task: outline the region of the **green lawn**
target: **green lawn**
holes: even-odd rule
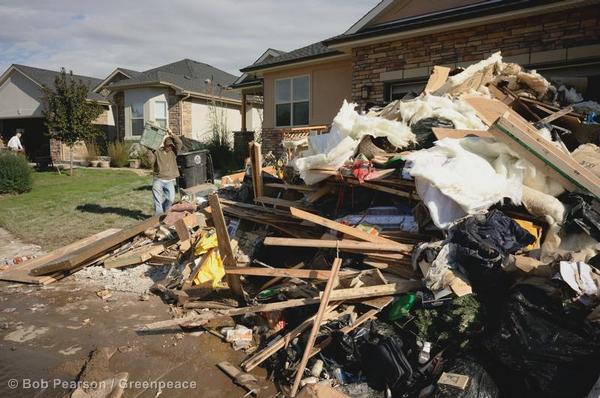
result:
[[[131,171],[121,170],[75,169],[73,177],[68,176],[68,172],[60,175],[55,172],[35,172],[33,178],[33,187],[30,192],[19,195],[0,195],[0,226],[10,231],[25,241],[39,245],[47,251],[109,228],[123,228],[153,214],[151,194],[151,177],[138,175]]]

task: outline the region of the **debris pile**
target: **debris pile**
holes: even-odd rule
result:
[[[143,263],[166,270],[151,289],[176,309],[174,318],[147,325],[140,333],[205,328],[248,355],[241,364],[219,363],[220,368],[251,393],[259,394],[257,379],[248,372],[262,365],[286,396],[366,396],[421,397],[472,396],[586,396],[600,375],[600,201],[598,104],[584,100],[572,88],[554,85],[539,74],[502,61],[501,54],[496,54],[459,72],[436,66],[423,93],[359,114],[355,104],[344,103],[328,132],[285,142],[286,156],[265,168],[259,143],[250,143],[249,170],[221,179],[231,184],[210,195],[206,204],[179,203],[166,215],[149,219],[127,230],[98,235],[20,265],[9,271],[42,284],[93,264],[116,269]],[[215,329],[214,321],[232,317],[236,325]]]

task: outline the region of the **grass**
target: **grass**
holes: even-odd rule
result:
[[[18,195],[0,195],[0,227],[4,228],[25,241],[39,245],[46,250],[51,250],[109,228],[124,228],[152,215],[151,176],[141,176],[129,171],[75,169],[73,178],[63,173],[59,175],[55,172],[37,172],[33,174],[33,187],[30,192]]]

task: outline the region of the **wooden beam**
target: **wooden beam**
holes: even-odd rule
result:
[[[565,154],[537,133],[533,133],[520,123],[519,120],[513,117],[509,121],[510,114],[505,114],[494,123],[492,128],[509,137],[515,141],[511,147],[518,145],[528,150],[529,152],[549,166],[546,170],[551,170],[551,176],[557,176],[562,180],[566,179],[573,185],[588,191],[594,196],[596,200],[600,200],[600,178],[584,167],[571,157]]]
[[[328,270],[297,269],[281,268],[271,268],[249,267],[242,267],[244,268],[228,269],[225,270],[226,274],[245,275],[254,276],[284,277],[289,278],[312,279],[327,280],[332,271]],[[342,271],[339,275],[346,276],[357,274],[357,272],[351,271]]]
[[[237,267],[237,262],[233,252],[229,235],[217,193],[209,194],[209,204],[211,208],[211,217],[216,231],[220,256],[223,262],[225,268],[233,268]],[[236,297],[244,302],[245,299],[239,276],[229,275],[227,278],[228,285]]]
[[[247,102],[246,93],[242,92],[241,97],[241,132],[246,132],[247,130],[247,119],[246,115],[247,111]]]
[[[106,259],[103,264],[104,268],[120,268],[132,265],[140,264],[150,260],[153,256],[158,255],[165,251],[165,246],[162,244],[149,244],[124,253],[118,256]]]
[[[305,239],[270,237],[264,239],[264,245],[271,246],[307,247],[316,248],[322,248],[346,250],[352,250],[383,251],[411,253],[413,248],[412,245],[407,245],[398,243],[388,244],[355,241],[346,239],[342,240]]]
[[[335,258],[328,280],[322,295],[322,299],[312,327],[311,332],[304,350],[303,356],[297,369],[296,370],[296,374],[290,396],[294,398],[297,392],[313,347],[324,315],[329,304],[331,294],[337,279],[338,273],[342,264],[341,258]]]
[[[551,114],[540,120],[541,123],[549,123],[566,115],[572,112],[573,111],[573,107],[572,106],[568,106],[558,111]]]
[[[159,222],[159,216],[154,216],[123,230],[113,234],[90,244],[42,266],[37,267],[31,270],[31,275],[43,275],[59,271],[66,271],[74,268],[81,264],[88,262],[100,256],[126,241],[142,233],[147,229],[155,227]]]
[[[400,247],[404,247],[407,246],[385,238],[370,234],[359,229],[345,225],[323,217],[302,210],[294,207],[290,207],[290,211],[293,216],[343,233],[363,241],[366,241],[375,243],[390,244],[396,245]]]
[[[262,161],[261,148],[260,144],[256,143],[255,141],[251,141],[248,145],[249,145],[249,151],[251,163],[252,178],[254,194],[255,198],[264,196],[263,182],[262,175]]]
[[[286,278],[283,277],[276,277],[272,279],[271,279],[264,284],[259,288],[259,292],[260,291],[267,289],[267,288],[272,286],[282,280]],[[301,269],[305,267],[305,266],[304,262],[301,262],[288,269]]]
[[[254,199],[255,201],[260,203],[267,204],[275,206],[288,208],[289,207],[299,207],[308,208],[299,202],[286,200],[282,199],[274,198],[263,196],[259,196]]]
[[[263,185],[266,187],[275,188],[289,190],[301,191],[312,192],[318,189],[317,188],[316,186],[298,185],[283,183],[267,183]]]
[[[385,186],[367,182],[360,183],[358,180],[348,178],[343,181],[350,185],[375,190],[382,192],[387,193],[401,197],[413,199],[418,200],[418,196],[414,195],[410,192],[403,191],[391,188]]]

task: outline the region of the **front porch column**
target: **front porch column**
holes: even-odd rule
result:
[[[241,129],[242,133],[247,131],[246,120],[247,104],[246,101],[246,94],[242,92],[241,99]]]

